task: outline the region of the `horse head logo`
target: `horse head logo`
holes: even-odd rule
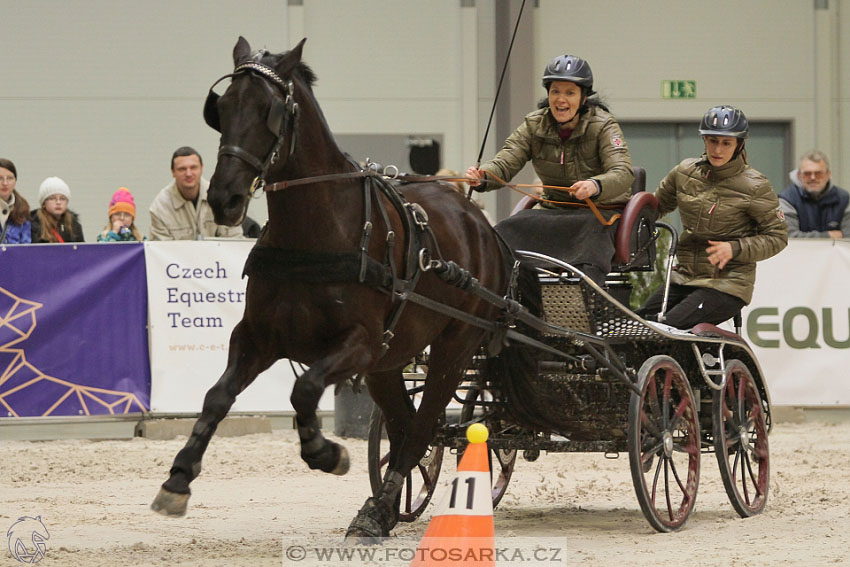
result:
[[[43,559],[46,551],[46,541],[50,536],[48,531],[42,522],[40,516],[34,517],[23,516],[9,528],[7,533],[8,547],[12,555],[17,561],[27,564],[35,564]]]

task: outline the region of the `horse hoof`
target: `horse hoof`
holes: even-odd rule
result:
[[[368,546],[381,545],[382,542],[380,537],[367,534],[358,533],[357,531],[350,528],[346,533],[344,544],[347,546]]]
[[[151,505],[151,509],[159,514],[170,517],[181,517],[185,515],[187,508],[190,494],[182,494],[171,492],[161,487],[159,492]]]
[[[339,449],[339,455],[336,467],[331,471],[332,474],[341,476],[346,474],[349,470],[350,466],[350,460],[349,455],[344,446],[338,445]]]
[[[345,541],[346,545],[381,545],[383,536],[381,528],[379,524],[370,518],[358,516],[351,524],[347,530],[345,536]]]

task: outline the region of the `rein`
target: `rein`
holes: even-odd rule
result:
[[[540,202],[556,204],[560,206],[577,207],[586,207],[590,209],[598,221],[604,226],[610,226],[623,215],[616,213],[606,220],[599,210],[617,210],[623,208],[615,205],[597,205],[590,199],[585,199],[583,203],[551,200],[519,189],[520,187],[529,188],[545,188],[560,190],[569,190],[569,188],[560,186],[525,184],[511,184],[489,173],[496,181],[513,190]],[[298,186],[319,183],[332,180],[371,177],[386,177],[373,170],[361,171],[314,176],[287,181],[282,181],[262,186],[265,192],[274,192]],[[466,177],[446,176],[401,175],[389,176],[389,178],[405,182],[423,182],[434,181],[465,182],[474,180]]]
[[[500,184],[540,202],[556,204],[560,206],[587,207],[591,210],[599,222],[604,226],[610,226],[623,215],[619,213],[612,215],[610,219],[606,220],[601,214],[599,209],[609,210],[616,209],[621,209],[622,207],[611,205],[597,205],[589,198],[584,199],[584,203],[574,202],[576,203],[552,200],[543,198],[537,195],[520,190],[519,187],[548,188],[571,192],[569,187],[542,185],[518,184],[511,184],[494,175],[488,171],[487,174]]]

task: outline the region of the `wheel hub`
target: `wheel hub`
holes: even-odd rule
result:
[[[747,427],[743,426],[739,428],[739,435],[740,443],[743,449],[747,451],[751,450],[750,443],[750,439]]]
[[[665,431],[662,437],[662,442],[664,451],[666,456],[671,458],[673,451],[673,437],[671,432]]]

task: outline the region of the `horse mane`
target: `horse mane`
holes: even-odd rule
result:
[[[307,85],[311,90],[316,82],[317,78],[313,70],[305,63],[299,60],[295,63],[290,72]],[[261,58],[261,62],[275,70],[282,60],[286,59],[290,52],[285,52],[277,54],[268,54]]]

